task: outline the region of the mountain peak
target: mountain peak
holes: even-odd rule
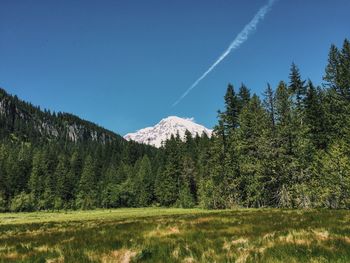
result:
[[[159,123],[152,127],[148,127],[140,130],[134,133],[129,133],[123,137],[127,140],[132,140],[141,143],[152,145],[156,147],[161,147],[162,143],[168,139],[173,135],[179,134],[180,138],[184,140],[186,129],[193,135],[191,136],[201,135],[204,133],[210,137],[213,131],[199,124],[195,123],[194,118],[183,118],[176,116],[168,116],[160,121]]]

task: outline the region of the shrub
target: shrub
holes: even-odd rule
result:
[[[17,195],[11,200],[10,209],[13,212],[29,212],[34,210],[32,194],[27,194],[24,192],[23,192]]]

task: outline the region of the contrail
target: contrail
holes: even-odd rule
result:
[[[260,8],[260,9],[255,15],[253,18],[243,29],[236,37],[230,45],[226,50],[210,67],[207,71],[203,73],[201,77],[196,80],[183,94],[172,106],[173,107],[177,105],[182,99],[188,95],[190,91],[196,87],[218,64],[227,56],[234,50],[236,49],[247,40],[251,32],[255,30],[260,21],[262,21],[265,16],[271,8],[272,6],[277,0],[269,0],[267,4]]]

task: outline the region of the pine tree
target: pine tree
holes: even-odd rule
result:
[[[56,183],[56,179],[52,173],[48,173],[45,178],[44,185],[44,192],[41,200],[39,200],[40,204],[40,208],[41,207],[46,210],[53,210],[55,207],[55,199],[56,195],[55,191]],[[60,204],[58,208],[57,206],[58,210],[60,208]]]
[[[278,161],[276,165],[279,172],[274,184],[277,185],[275,200],[278,206],[285,207],[292,207],[291,198],[291,194],[290,187],[293,183],[294,178],[293,167],[296,161],[294,157],[296,140],[295,135],[295,127],[292,121],[293,121],[292,103],[288,89],[286,84],[282,81],[278,85],[275,96],[276,102],[276,132],[277,130],[276,138]]]
[[[105,172],[105,176],[104,176],[102,184],[101,201],[103,207],[107,208],[118,207],[119,205],[119,191],[120,193],[119,184],[118,171],[112,163]]]
[[[66,155],[62,154],[58,157],[58,162],[54,175],[57,181],[56,190],[56,195],[54,204],[54,208],[57,209],[61,209],[64,205],[67,209],[67,206],[69,206],[69,202],[74,198],[73,193],[74,185],[73,187],[72,182],[69,176],[69,163],[67,159]]]
[[[7,156],[4,163],[5,173],[6,176],[5,179],[8,190],[7,191],[9,197],[12,197],[17,194],[21,192],[23,190],[19,186],[21,179],[20,166],[17,164],[19,164],[18,159],[18,151],[17,146],[13,148],[8,150]]]
[[[294,135],[293,131],[292,116],[292,104],[288,90],[286,85],[283,81],[280,82],[276,91],[276,122],[278,130],[278,136],[280,141],[280,145],[284,147],[286,154],[292,154],[293,152]]]
[[[225,111],[222,115],[222,119],[224,123],[225,131],[226,135],[234,129],[238,127],[239,102],[235,93],[233,85],[229,84],[226,93],[224,97],[225,103]]]
[[[325,149],[327,145],[327,134],[326,122],[325,118],[326,118],[324,110],[322,103],[322,92],[320,89],[316,89],[310,79],[307,86],[306,96],[304,101],[305,107],[305,123],[307,127],[308,131],[308,136],[316,149]]]
[[[342,49],[340,50],[334,45],[331,46],[329,53],[328,62],[323,79],[326,81],[325,85],[335,90],[338,96],[343,99],[349,101],[350,99],[350,66],[350,44],[349,40],[345,39],[343,45]]]
[[[163,206],[169,206],[174,205],[178,197],[178,195],[177,178],[173,175],[178,172],[178,170],[175,164],[170,162],[165,165],[165,166],[164,170],[159,170],[156,182],[156,194],[158,202]]]
[[[269,125],[273,131],[275,128],[276,117],[275,106],[275,99],[274,92],[269,83],[268,82],[267,87],[264,93],[264,106],[269,116]]]
[[[249,100],[250,102],[251,96],[250,91],[245,84],[242,83],[238,93],[238,116],[240,113],[247,104],[248,106]]]
[[[83,209],[90,209],[95,208],[97,204],[96,201],[96,195],[97,197],[96,188],[95,167],[91,156],[89,155],[85,158],[82,174],[79,182],[78,191],[76,201],[77,207]]]
[[[197,175],[196,174],[196,170],[195,166],[193,162],[189,157],[185,157],[183,163],[183,167],[181,175],[180,185],[179,188],[180,188],[179,197],[177,201],[177,205],[184,208],[190,208],[194,206],[195,205],[195,201],[197,189],[196,180]]]
[[[37,204],[42,198],[42,197],[44,190],[44,183],[45,169],[43,166],[43,160],[42,162],[43,157],[43,153],[38,150],[34,153],[33,159],[32,170],[29,180],[28,185],[29,190],[32,194],[37,207],[38,208]]]
[[[348,39],[345,39],[343,45],[340,55],[340,80],[342,92],[347,102],[350,102],[350,43]]]
[[[341,140],[334,143],[327,152],[321,151],[318,154],[314,164],[313,165],[313,177],[312,184],[310,184],[314,202],[316,207],[324,207],[336,209],[344,208],[349,210],[350,206],[350,170],[349,145],[342,140]]]
[[[197,150],[197,148],[195,140],[192,136],[191,132],[187,130],[185,132],[185,148],[184,150],[186,155],[190,156],[192,159],[196,158]],[[198,135],[197,133],[196,138]]]
[[[340,57],[340,53],[338,49],[335,45],[332,44],[329,52],[328,59],[328,63],[326,67],[325,74],[323,78],[325,82],[325,86],[329,86],[328,87],[338,91],[341,95],[342,91],[340,88],[339,78],[339,74],[340,68],[339,69]]]
[[[43,209],[53,209],[55,201],[56,193],[57,178],[54,175],[55,170],[57,161],[56,159],[55,150],[53,145],[48,144],[46,146],[41,159],[44,177],[43,179],[44,181],[44,189],[42,197],[39,201],[39,206]]]
[[[292,64],[290,71],[289,80],[290,78],[289,86],[291,93],[295,98],[296,107],[298,111],[302,111],[302,103],[306,92],[305,87],[305,81],[302,80],[300,74],[298,67],[293,63]]]
[[[226,201],[231,193],[225,184],[227,182],[226,178],[227,172],[226,174],[225,159],[226,153],[225,140],[225,136],[223,136],[224,130],[223,124],[219,119],[219,124],[214,130],[213,136],[209,153],[210,157],[208,161],[208,177],[202,177],[200,184],[200,203],[202,207],[207,208],[213,209],[226,208]]]
[[[68,184],[72,186],[71,193],[70,191],[71,198],[70,198],[72,202],[76,197],[78,186],[82,172],[83,166],[83,160],[81,155],[79,151],[77,150],[78,149],[74,150],[70,157],[69,164],[69,172],[67,180],[70,182]],[[73,202],[72,205],[74,207]]]
[[[349,103],[350,97],[350,90],[349,86],[350,82],[350,47],[349,42],[346,38],[344,41],[343,47],[340,51],[333,44],[329,52],[328,64],[326,68],[324,77],[325,83],[324,85],[329,88],[326,93],[324,105],[326,109],[325,113],[327,116],[327,121],[328,137],[333,138],[346,138],[350,139],[348,128],[350,124],[350,117],[349,119],[350,109]]]
[[[141,161],[137,176],[137,182],[136,189],[138,197],[138,206],[143,207],[149,206],[152,203],[154,194],[154,181],[152,171],[151,163],[147,155],[145,155]]]
[[[240,167],[240,183],[242,191],[242,196],[243,202],[246,206],[261,207],[264,203],[263,195],[265,191],[264,176],[262,164],[263,160],[263,155],[261,151],[261,147],[264,133],[266,132],[267,118],[266,112],[262,106],[261,102],[257,95],[254,95],[248,105],[245,107],[240,115],[240,128],[238,131],[238,146],[237,144]]]
[[[161,173],[158,175],[156,187],[156,191],[157,199],[161,205],[166,206],[174,205],[178,197],[179,192],[180,178],[182,167],[183,146],[183,144],[178,134],[175,138],[172,134],[170,139],[165,143],[165,147],[164,152],[166,159],[164,166],[161,170]]]
[[[130,177],[133,172],[132,171],[132,167],[131,167],[123,162],[121,162],[118,167],[117,170],[116,179],[116,183],[120,184],[125,181]]]
[[[19,189],[18,193],[23,191],[27,191],[28,190],[27,185],[30,175],[32,162],[32,149],[30,145],[26,145],[24,144],[20,146],[20,147],[17,158],[17,162],[16,166],[18,167],[19,179],[17,182],[17,189]]]

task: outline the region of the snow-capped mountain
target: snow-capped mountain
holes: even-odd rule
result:
[[[180,135],[181,139],[184,139],[186,130],[188,130],[194,137],[197,134],[201,135],[205,133],[210,137],[212,133],[212,130],[194,122],[193,118],[182,118],[175,116],[170,116],[161,120],[159,123],[152,127],[148,127],[140,130],[135,133],[129,133],[123,137],[127,140],[132,140],[141,143],[152,145],[156,147],[161,147],[162,143],[171,137],[171,135],[176,136],[177,132]]]

